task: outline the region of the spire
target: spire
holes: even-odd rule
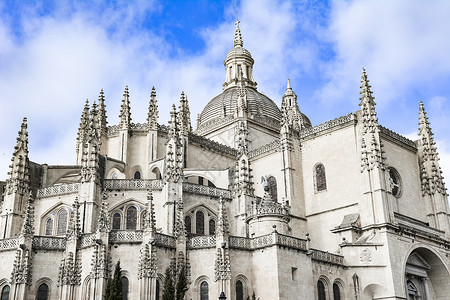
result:
[[[173,103],[172,110],[170,113],[170,117],[168,135],[169,139],[174,138],[175,138],[178,132],[177,119],[177,115],[175,103],[174,105]]]
[[[376,115],[374,98],[371,89],[371,85],[369,85],[369,81],[364,67],[361,78],[361,89],[360,93],[361,95],[360,99],[361,101],[359,105],[361,106],[363,121],[363,133],[369,132],[374,133],[378,128],[378,120]]]
[[[34,229],[33,225],[34,221],[34,207],[32,194],[30,191],[29,195],[26,208],[25,211],[25,215],[22,227],[20,232],[20,236],[23,237],[32,237],[34,233]]]
[[[99,112],[98,107],[95,101],[94,101],[92,105],[92,107],[89,114],[89,118],[88,137],[88,141],[90,142],[94,140],[94,139],[98,141],[99,141],[100,137],[100,125],[101,125],[99,116]]]
[[[156,91],[154,86],[152,89],[149,105],[147,121],[148,121],[149,128],[155,130],[157,129],[158,121],[158,108],[156,96]]]
[[[110,226],[109,223],[110,223],[109,216],[108,208],[107,195],[106,190],[104,190],[102,195],[102,199],[99,216],[97,224],[97,232],[108,232]]]
[[[20,195],[24,195],[28,192],[29,176],[28,141],[27,122],[27,118],[23,118],[21,129],[18,133],[17,142],[14,148],[13,155],[11,160],[12,162],[10,166],[10,172],[8,172],[9,178],[7,182],[6,190],[9,195],[14,192],[18,192]]]
[[[155,227],[156,225],[155,214],[153,200],[153,195],[151,190],[148,190],[147,199],[146,211],[144,217],[143,224],[143,228],[144,232],[150,232],[155,233],[156,231]]]
[[[76,149],[77,157],[77,164],[81,164],[81,157],[83,150],[84,144],[86,141],[88,132],[89,124],[89,101],[87,98],[81,115],[79,127],[77,135]]]
[[[234,42],[234,47],[243,47],[243,41],[241,33],[239,26],[240,21],[238,20],[237,19],[235,23],[236,27]]]
[[[190,133],[192,129],[191,122],[190,114],[189,105],[187,97],[184,93],[184,90],[181,94],[180,98],[180,102],[178,118],[180,127],[180,131],[182,135],[186,136]]]
[[[130,106],[129,95],[128,86],[126,86],[125,89],[123,96],[122,104],[119,116],[120,118],[120,123],[119,125],[120,129],[129,129],[131,124],[131,111]]]
[[[98,107],[98,113],[99,125],[100,133],[102,136],[106,135],[107,125],[107,114],[105,102],[105,98],[103,89],[101,89],[98,101],[99,102]]]
[[[289,127],[299,131],[305,128],[304,120],[298,105],[297,98],[296,94],[291,87],[290,81],[288,78],[287,83],[287,87],[285,92],[282,98],[281,110],[282,114],[282,125],[287,124]],[[282,130],[284,130],[286,134],[286,128]]]
[[[439,158],[431,127],[422,101],[420,101],[419,108],[419,119],[420,153],[421,175],[422,190],[423,194],[434,194],[438,193],[443,195],[447,195],[443,175],[438,162]]]

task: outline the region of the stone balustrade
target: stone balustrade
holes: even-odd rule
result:
[[[37,197],[39,198],[43,198],[58,195],[77,193],[79,189],[79,183],[72,183],[70,184],[60,184],[40,189],[37,190]]]
[[[251,159],[258,156],[271,151],[280,151],[281,148],[279,140],[276,140],[259,148],[253,150],[248,153],[248,158]]]
[[[254,238],[249,238],[233,236],[230,236],[229,243],[230,248],[239,249],[253,250],[254,249],[263,248],[268,246],[277,245],[299,250],[307,251],[306,240],[294,237],[288,236],[275,232],[269,234]]]
[[[337,118],[310,128],[306,128],[302,130],[299,132],[300,136],[302,139],[306,138],[310,136],[313,136],[329,129],[351,122],[355,122],[355,116],[352,112],[351,114]]]
[[[176,240],[174,237],[167,235],[159,233],[156,233],[155,238],[155,245],[166,248],[175,248],[176,244]]]
[[[340,265],[344,265],[344,257],[340,255],[335,254],[319,250],[314,249],[310,249],[311,257],[314,260]]]
[[[206,248],[212,248],[216,246],[216,240],[214,235],[209,235],[211,236],[196,236],[188,238],[187,243],[187,247],[191,249]]]
[[[152,179],[154,180],[132,179],[108,179],[104,181],[105,189],[112,190],[162,190],[163,186],[162,180],[158,180]]]
[[[187,193],[190,193],[204,195],[213,197],[217,197],[217,198],[221,196],[226,199],[231,199],[232,197],[231,191],[227,190],[228,189],[223,189],[195,184],[184,182],[183,185],[183,191]]]
[[[127,230],[119,230],[115,231],[111,231],[109,234],[109,241],[112,243],[142,243],[143,239],[143,232],[141,231]]]
[[[9,238],[7,239],[1,239],[0,242],[0,251],[4,251],[18,248],[19,246],[19,239],[17,238]]]
[[[83,248],[91,246],[95,244],[95,239],[96,241],[95,234],[83,234],[81,238],[80,247]]]
[[[287,219],[290,219],[290,207],[281,203],[275,202],[276,201],[270,202],[264,202],[264,201],[259,204],[254,204],[249,207],[249,213],[247,219],[250,219],[255,217],[268,216],[274,216],[272,215],[280,216]]]
[[[65,250],[66,246],[66,238],[64,237],[39,236],[34,236],[32,242],[32,247],[35,249],[56,250]]]

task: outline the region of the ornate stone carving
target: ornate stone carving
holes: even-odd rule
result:
[[[34,225],[33,227],[34,221],[34,200],[32,196],[32,193],[30,191],[29,195],[26,208],[25,211],[25,215],[22,227],[20,233],[20,237],[28,238],[32,238],[34,233]]]
[[[69,252],[66,257],[62,258],[59,271],[58,278],[57,286],[70,285],[81,285],[81,259],[80,254],[75,255],[71,252]]]
[[[100,133],[101,136],[106,136],[107,132],[107,114],[105,102],[105,98],[103,89],[101,89],[98,101],[99,101],[98,108],[98,118]]]
[[[222,236],[227,238],[229,234],[229,225],[225,203],[224,199],[220,196],[219,201],[218,218],[216,232],[216,236]]]
[[[158,126],[158,108],[156,96],[156,91],[154,86],[152,90],[149,103],[148,114],[147,120],[149,129],[153,130],[157,130]]]
[[[174,228],[174,234],[175,238],[184,237],[185,239],[186,235],[186,229],[184,219],[183,204],[182,200],[180,200],[176,202],[177,206],[177,211],[175,223]]]
[[[110,230],[110,221],[108,209],[107,195],[106,188],[103,192],[102,196],[102,200],[98,219],[97,226],[97,232],[109,232]]]
[[[214,280],[217,281],[227,280],[231,280],[231,267],[229,255],[229,252],[227,248],[218,248],[216,253],[215,266],[215,275]]]
[[[369,264],[370,263],[372,259],[371,254],[371,252],[369,248],[363,248],[365,249],[361,249],[360,255],[360,259],[361,263],[365,264]]]
[[[126,86],[125,89],[123,96],[122,104],[119,116],[120,120],[119,127],[121,129],[129,129],[131,124],[131,111],[130,106],[129,95],[128,86]]]
[[[222,197],[226,199],[230,199],[232,198],[231,191],[224,189],[217,188],[185,182],[183,182],[183,191],[188,193],[204,195],[217,198]]]
[[[22,284],[31,285],[32,279],[32,267],[30,253],[30,249],[26,249],[22,248],[16,250],[16,256],[15,260],[13,264],[13,270],[11,275],[11,279],[10,284]]]
[[[144,244],[141,249],[140,252],[140,257],[138,269],[138,279],[141,279],[146,277],[150,277],[155,278],[157,275],[157,263],[156,248],[147,244]]]
[[[152,190],[149,190],[147,196],[147,202],[146,209],[144,213],[143,222],[143,231],[146,232],[155,233],[156,231],[156,227],[155,229],[156,223],[155,214],[153,200],[153,195],[151,191]]]
[[[37,191],[37,198],[42,198],[49,197],[57,195],[61,195],[74,193],[78,193],[80,183],[71,183],[69,184],[61,184],[48,187],[39,189]]]
[[[186,95],[182,91],[180,98],[180,102],[178,120],[179,124],[180,134],[187,137],[192,130],[190,114],[189,105],[188,100]]]
[[[150,190],[148,189],[155,190],[160,190],[163,188],[163,184],[162,180],[157,180],[151,179],[153,180],[135,179],[108,179],[104,181],[104,187],[109,190]]]
[[[28,145],[27,118],[23,118],[21,129],[18,133],[17,142],[14,148],[12,159],[11,158],[12,163],[10,166],[10,172],[8,172],[9,178],[6,182],[6,193],[8,194],[17,193],[23,196],[28,193],[29,177],[29,168]]]
[[[111,259],[107,251],[107,246],[102,244],[96,244],[94,250],[92,258],[91,269],[91,278],[98,279],[98,278],[102,278],[106,279],[109,278],[110,272]]]
[[[299,134],[301,139],[304,139],[311,136],[317,135],[324,131],[332,129],[337,127],[351,122],[355,122],[355,116],[352,112],[351,114],[334,119],[310,128],[306,128],[300,131]]]

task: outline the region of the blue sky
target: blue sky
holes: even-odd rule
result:
[[[117,124],[124,86],[129,85],[133,122],[145,122],[148,102],[152,86],[156,87],[161,123],[167,123],[171,104],[179,101],[181,91],[185,91],[189,98],[194,126],[197,115],[211,98],[220,93],[225,76],[223,61],[228,50],[233,47],[234,23],[238,12],[245,47],[251,52],[255,60],[254,75],[259,90],[269,96],[279,105],[288,79],[299,98],[300,109],[308,115],[314,125],[358,110],[361,69],[365,67],[372,85],[380,124],[413,139],[417,137],[419,100],[423,100],[437,141],[445,177],[450,177],[450,103],[450,1],[417,1],[411,0],[381,1],[205,1],[0,1],[0,179],[5,179],[18,130],[23,116],[28,117],[30,159],[39,163],[58,164],[75,164],[75,140],[80,116],[86,97],[91,101],[97,99],[101,87],[105,91],[109,125]]]

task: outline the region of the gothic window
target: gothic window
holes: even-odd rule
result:
[[[112,225],[112,229],[115,230],[120,230],[121,222],[121,217],[120,213],[115,213],[113,216]]]
[[[58,235],[65,234],[67,230],[68,213],[67,210],[63,209],[61,209],[58,215],[57,233]]]
[[[134,179],[141,179],[141,173],[138,171],[137,170],[134,174]]]
[[[239,279],[236,283],[236,300],[244,300],[243,289],[243,285],[241,281]]]
[[[334,283],[333,286],[333,296],[334,300],[340,300],[341,298],[340,293],[340,289],[337,283]]]
[[[190,216],[186,216],[185,219],[185,225],[187,233],[190,234],[191,232],[191,218]]]
[[[391,191],[392,195],[398,198],[401,196],[401,180],[399,175],[397,171],[393,168],[389,168],[389,184]]]
[[[209,290],[208,283],[205,281],[203,281],[200,286],[200,300],[209,300]]]
[[[46,222],[45,233],[45,235],[52,235],[53,231],[53,220],[52,218],[48,218]]]
[[[9,300],[10,291],[10,287],[11,286],[7,285],[3,287],[1,295],[1,300]]]
[[[137,210],[135,206],[131,206],[127,209],[126,224],[126,229],[129,230],[136,230],[137,224]]]
[[[215,235],[215,221],[212,219],[210,219],[209,222],[209,235]]]
[[[128,279],[126,278],[128,277],[122,277],[121,282],[122,280],[122,292],[123,300],[128,300],[129,283]]]
[[[318,300],[326,300],[325,288],[324,284],[320,279],[317,283],[318,296]]]
[[[271,176],[267,178],[268,188],[269,186],[269,192],[272,199],[272,200],[276,201],[277,199],[277,182],[275,177]]]
[[[316,192],[318,192],[323,191],[327,189],[326,177],[325,168],[323,164],[320,163],[315,166],[315,175],[314,173],[315,179],[315,184]]]
[[[201,211],[197,211],[196,214],[196,234],[200,235],[204,235],[205,234],[204,213]]]
[[[37,292],[37,300],[47,300],[48,298],[48,296],[49,288],[47,284],[44,283],[40,285]]]

